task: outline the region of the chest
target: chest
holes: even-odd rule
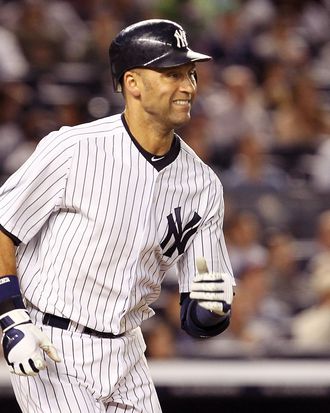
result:
[[[182,254],[193,238],[200,225],[205,219],[208,203],[208,193],[205,193],[205,176],[190,165],[179,158],[169,166],[159,172],[148,163],[143,156],[133,151],[128,151],[120,145],[115,147],[92,149],[85,155],[76,159],[70,175],[65,193],[65,209],[71,211],[88,225],[94,227],[93,232],[96,236],[115,240],[117,246],[122,245],[123,250],[129,245],[130,250],[134,248],[140,248],[157,251],[161,255],[170,260]]]

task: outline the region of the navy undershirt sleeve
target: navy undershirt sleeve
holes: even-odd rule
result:
[[[196,300],[191,300],[188,293],[182,293],[180,301],[181,309],[181,327],[190,335],[194,337],[201,338],[213,337],[221,333],[229,326],[230,320],[230,315],[220,316],[202,308],[198,304]]]

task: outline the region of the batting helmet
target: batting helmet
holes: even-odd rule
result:
[[[115,37],[110,46],[109,52],[112,76],[115,92],[122,92],[121,81],[123,75],[126,71],[137,67],[160,68],[164,68],[178,66],[189,62],[206,61],[211,59],[210,56],[192,51],[189,47],[184,29],[178,24],[169,20],[157,19],[152,19],[139,22],[128,27],[123,30]]]

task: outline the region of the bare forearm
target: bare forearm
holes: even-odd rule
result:
[[[9,275],[16,275],[16,264],[15,247],[11,239],[6,235],[0,231],[0,276],[11,274]]]

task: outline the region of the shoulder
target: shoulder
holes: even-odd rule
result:
[[[190,146],[185,143],[183,139],[179,137],[180,141],[181,149],[181,153],[185,160],[193,166],[197,170],[199,175],[202,175],[210,181],[222,188],[222,184],[219,177],[213,169],[202,160]]]
[[[38,145],[37,150],[45,152],[55,152],[60,153],[73,151],[81,141],[93,139],[97,139],[98,137],[111,136],[117,135],[117,133],[122,133],[124,128],[121,119],[120,115],[114,115],[112,116],[73,126],[64,126],[50,133],[41,140]]]
[[[96,134],[112,132],[118,129],[122,129],[123,125],[120,114],[115,115],[99,119],[81,124],[71,127],[65,126],[59,129],[58,133],[71,134],[78,136],[93,136]]]

